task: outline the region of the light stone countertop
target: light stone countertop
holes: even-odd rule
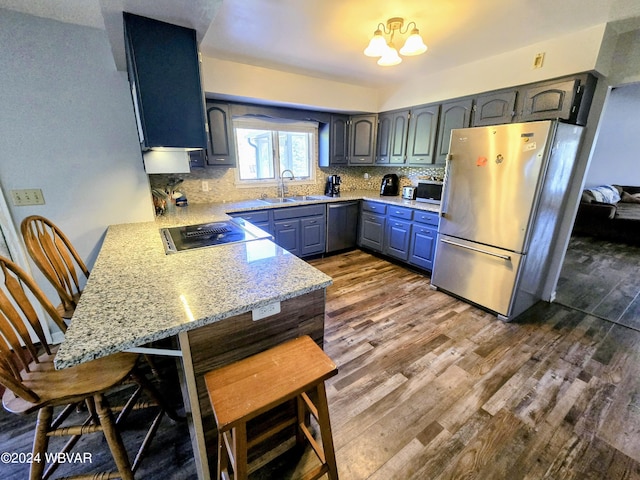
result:
[[[277,301],[282,301],[329,286],[332,282],[330,277],[268,240],[261,240],[192,250],[170,255],[165,254],[159,231],[161,227],[202,223],[229,219],[227,213],[250,210],[259,210],[362,199],[436,212],[440,206],[390,197],[381,197],[375,192],[349,192],[336,197],[282,204],[270,204],[257,200],[230,203],[196,204],[181,208],[152,222],[114,225],[110,226],[76,311],[55,359],[56,368],[65,368],[190,330],[246,312]]]

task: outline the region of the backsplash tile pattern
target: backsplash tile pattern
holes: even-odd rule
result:
[[[179,178],[184,181],[176,188],[187,196],[189,203],[209,203],[232,202],[259,198],[264,194],[270,197],[277,197],[277,187],[253,188],[235,188],[235,168],[207,167],[205,168],[193,168],[190,174],[159,175],[149,175],[152,188],[164,188],[169,182],[169,178]],[[386,173],[396,173],[400,178],[400,186],[416,185],[419,177],[431,177],[442,178],[444,174],[444,167],[400,167],[396,168],[384,167],[334,167],[324,168],[316,167],[316,185],[290,185],[289,190],[289,195],[323,195],[327,176],[332,175],[340,175],[342,182],[341,191],[371,190],[375,191],[379,189],[382,178]],[[202,181],[208,182],[209,191],[202,191]],[[365,179],[365,172],[370,178]]]

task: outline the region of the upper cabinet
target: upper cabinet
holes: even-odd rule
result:
[[[356,115],[350,117],[349,139],[349,152],[348,165],[373,165],[375,161],[375,151],[377,128],[377,114],[366,114],[364,115]]]
[[[517,93],[515,89],[509,91],[491,92],[477,96],[475,102],[473,109],[473,119],[472,126],[484,126],[511,123],[516,113],[516,103]]]
[[[588,73],[571,78],[539,83],[520,88],[519,103],[519,116],[518,121],[528,121],[552,119],[558,119],[580,125],[585,125],[595,89],[596,78]]]
[[[164,147],[194,149],[203,149],[207,147],[203,93],[201,84],[199,60],[195,30],[190,29],[131,14],[125,12],[123,16],[128,73],[140,137],[140,142],[144,150],[156,147]]]
[[[378,116],[378,123],[376,164],[381,165],[401,165],[405,163],[406,157],[406,143],[409,120],[409,110],[405,110],[394,112],[387,112]]]
[[[206,107],[209,130],[209,140],[207,160],[207,165],[230,166],[235,166],[236,162],[235,145],[229,104],[207,101]]]
[[[437,150],[435,160],[435,164],[445,164],[449,149],[451,131],[454,129],[470,127],[470,123],[473,103],[472,99],[465,99],[455,101],[442,103],[439,124]]]
[[[329,134],[330,138],[329,147],[329,165],[346,166],[348,162],[349,150],[349,115],[335,115],[331,115],[330,124],[330,130]]]
[[[414,166],[430,165],[435,163],[435,156],[436,144],[438,121],[440,109],[440,105],[431,105],[412,109],[410,115],[406,149],[407,155],[407,165]]]
[[[405,110],[383,112],[379,114],[376,127],[376,115],[331,115],[329,150],[329,162],[323,162],[321,166],[337,165],[418,166],[446,164],[452,129],[540,120],[558,120],[585,126],[596,84],[596,76],[586,73],[548,81],[479,94],[438,104],[421,105]]]

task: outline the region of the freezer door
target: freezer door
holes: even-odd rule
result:
[[[523,256],[517,253],[502,250],[448,236],[438,235],[436,255],[431,281],[434,286],[475,303],[506,317],[509,316]]]
[[[546,164],[546,148],[552,123],[546,121],[452,130],[451,141],[441,210],[440,233],[466,239],[516,252],[526,252],[526,242]]]

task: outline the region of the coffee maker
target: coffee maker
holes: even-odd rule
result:
[[[336,175],[330,175],[327,180],[325,191],[325,196],[336,197],[340,197],[340,187],[341,181],[340,176]]]

